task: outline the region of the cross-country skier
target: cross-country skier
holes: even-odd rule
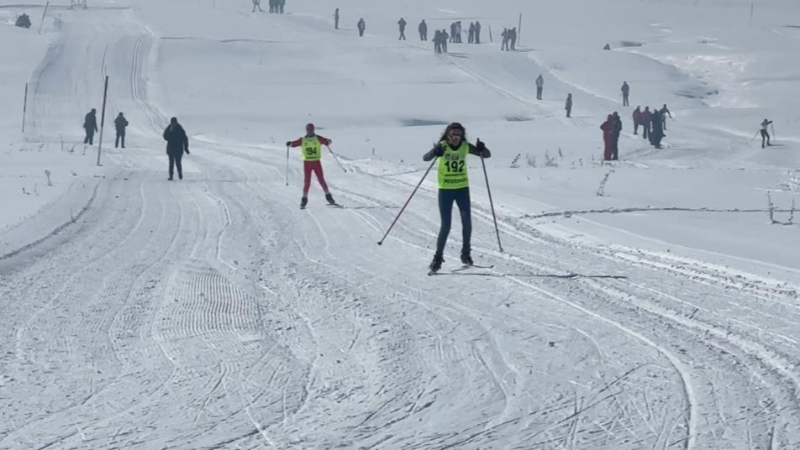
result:
[[[92,109],[89,113],[86,114],[85,119],[83,126],[86,133],[84,144],[93,145],[93,141],[94,133],[98,131],[96,113],[96,109]]]
[[[122,112],[120,112],[114,123],[115,123],[116,133],[115,148],[119,147],[120,143],[123,149],[125,148],[125,142],[126,128],[129,124],[127,120],[124,116]]]
[[[772,146],[770,140],[770,136],[768,130],[769,125],[774,123],[765,118],[761,124],[761,128],[760,133],[762,137],[762,148],[765,148],[765,146]]]
[[[170,121],[170,125],[165,130],[163,135],[164,140],[168,142],[166,152],[169,158],[169,181],[173,180],[173,171],[176,166],[179,179],[183,179],[182,170],[182,157],[184,153],[190,154],[189,147],[188,138],[184,129],[178,122],[177,118],[173,117]]]
[[[300,207],[304,209],[308,202],[308,194],[310,187],[312,172],[316,174],[317,180],[325,193],[325,197],[329,204],[336,205],[336,203],[329,191],[327,184],[325,180],[321,163],[322,150],[322,146],[330,145],[332,141],[315,133],[315,128],[314,124],[310,123],[306,125],[306,135],[294,141],[289,141],[286,143],[287,147],[302,147],[301,155],[304,163],[304,177],[303,194]]]
[[[451,123],[445,130],[438,144],[434,148],[424,155],[423,160],[428,162],[438,157],[438,200],[441,219],[441,225],[437,241],[436,252],[430,265],[431,272],[437,272],[441,267],[444,261],[443,254],[448,236],[451,228],[453,202],[457,204],[461,215],[463,242],[461,253],[461,262],[466,265],[472,265],[470,241],[472,228],[471,221],[469,183],[467,161],[467,155],[470,154],[485,158],[491,157],[491,153],[479,139],[476,146],[467,142],[465,129],[460,123]]]

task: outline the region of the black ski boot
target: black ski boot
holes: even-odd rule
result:
[[[325,196],[326,199],[330,205],[335,205],[337,204],[330,193],[326,193]]]
[[[300,207],[301,209],[305,209],[307,205],[308,201],[308,198],[306,197],[302,197]]]
[[[473,266],[474,264],[472,257],[471,259],[470,251],[468,250],[462,250],[461,257],[461,262],[466,266]]]
[[[445,262],[442,256],[435,254],[432,261],[429,266],[429,268],[431,273],[435,273],[439,271],[441,268],[443,263]]]

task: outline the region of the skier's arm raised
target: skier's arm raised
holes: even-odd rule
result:
[[[469,144],[469,153],[473,155],[479,156],[483,158],[491,158],[491,152],[479,138],[476,145]]]
[[[436,144],[432,149],[423,156],[423,160],[427,162],[432,160],[437,157],[440,157],[444,155],[444,149],[441,144]]]

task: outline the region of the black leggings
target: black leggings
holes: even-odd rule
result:
[[[454,201],[459,209],[462,223],[463,241],[462,253],[469,253],[472,227],[471,222],[470,199],[469,188],[463,188],[461,189],[440,189],[438,196],[439,205],[441,220],[441,227],[438,237],[436,254],[442,257],[452,223],[452,210]]]

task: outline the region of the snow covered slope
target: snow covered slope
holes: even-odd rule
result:
[[[800,448],[800,267],[792,205],[800,191],[796,60],[800,5],[782,0],[757,0],[751,25],[749,1],[558,1],[407,0],[383,4],[362,0],[341,1],[342,29],[333,30],[333,5],[321,0],[289,1],[285,15],[252,12],[250,1],[134,0],[90,2],[88,10],[53,9],[62,24],[38,34],[0,27],[17,46],[0,50],[20,65],[2,73],[3,129],[0,176],[0,448],[107,448],[664,449]],[[376,245],[428,166],[420,158],[454,119],[494,151],[486,162],[504,251],[499,251],[481,163],[472,161],[473,256],[489,268],[455,272],[461,240],[456,220],[442,276],[425,277],[439,225],[434,176],[423,184],[383,247]],[[332,141],[346,174],[325,153],[323,160],[332,193],[346,208],[328,208],[315,182],[308,210],[298,210],[302,171],[297,153],[291,153],[287,175],[285,141],[299,137],[310,120]],[[127,150],[110,148],[107,125],[102,168],[95,168],[95,146],[84,157],[80,123],[89,108],[100,108],[103,77],[110,77],[107,121],[123,111],[130,122]],[[617,97],[623,80],[631,83],[631,105],[671,106],[665,149],[656,150],[631,133],[630,114]],[[414,33],[423,17],[432,29],[481,20],[484,45],[450,44],[450,54],[438,55]],[[185,180],[168,182],[161,130],[176,115],[189,132],[192,153],[184,158]],[[602,166],[600,122],[614,109],[622,115],[625,129],[619,162]],[[775,120],[778,146],[763,149],[750,139],[764,116]],[[517,26],[520,11],[524,15],[518,52],[499,52],[501,28]],[[26,135],[18,133],[19,85],[31,85]],[[58,173],[50,187],[42,177],[35,196],[19,192],[46,170]],[[401,15],[409,22],[408,41],[397,41],[396,23]],[[576,98],[572,119],[563,116],[566,93]],[[537,102],[533,79],[545,77],[544,99]],[[354,23],[364,16],[367,36],[358,38]]]

